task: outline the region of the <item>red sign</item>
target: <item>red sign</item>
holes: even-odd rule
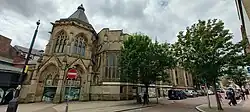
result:
[[[77,70],[75,69],[69,69],[67,74],[67,78],[70,79],[76,79],[78,74],[77,75]]]

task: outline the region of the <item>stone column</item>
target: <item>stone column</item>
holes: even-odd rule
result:
[[[52,37],[52,33],[51,35],[51,39],[49,41],[50,45],[51,44],[49,49],[49,53],[47,54],[52,54],[55,47],[55,45],[56,41],[55,43],[56,39]]]
[[[73,37],[74,38],[73,36],[73,32],[70,32],[69,41],[69,45],[68,43],[69,47],[69,52],[67,52],[71,55],[73,53],[74,43],[73,39],[74,41]]]
[[[187,82],[187,78],[188,77],[187,73],[185,70],[183,70],[184,74],[184,78],[185,86],[188,86]],[[186,78],[186,74],[187,76],[187,77]]]
[[[175,69],[177,68],[173,69],[172,68],[173,75],[173,79],[174,85],[177,85],[176,78],[177,73],[176,75],[175,73]]]
[[[188,74],[189,80],[188,78],[189,82],[189,86],[193,86],[193,79],[192,74]]]
[[[40,64],[41,63],[37,63],[34,72],[33,70],[33,75],[31,79],[30,85],[28,93],[26,97],[26,102],[35,102],[36,100],[36,95],[35,95],[37,90],[37,88],[38,90],[40,86],[38,87],[39,80],[40,74],[38,74],[38,67]],[[40,73],[42,73],[41,71]]]
[[[53,100],[54,103],[59,103],[61,101],[60,97],[61,99],[61,94],[63,86],[63,82],[64,72],[63,70],[60,70],[59,73],[60,74],[58,84],[56,91],[56,93]]]

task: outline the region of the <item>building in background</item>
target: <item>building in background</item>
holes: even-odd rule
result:
[[[242,23],[240,27],[242,34],[242,40],[245,40],[248,44],[247,48],[245,48],[245,53],[249,53],[250,51],[249,41],[250,37],[250,1],[248,0],[235,0],[237,10],[239,18],[239,19],[241,22]]]
[[[21,73],[24,66],[24,63],[27,57],[28,49],[28,48],[23,47],[16,45],[13,47],[10,45],[12,40],[4,36],[0,35],[0,89],[0,98],[1,98],[0,102],[1,104],[6,103],[4,99],[4,96],[6,96],[10,90],[14,90],[17,87],[18,83],[18,79]],[[24,88],[28,85],[30,84],[30,77],[32,77],[32,74],[37,63],[38,59],[42,57],[42,51],[34,49],[33,48],[31,55],[31,56],[29,59],[29,64],[28,62],[29,68],[26,76],[26,80],[24,82]]]
[[[42,58],[38,59],[36,66],[32,74],[30,84],[23,88],[20,97],[20,102],[30,102],[51,101],[56,103],[65,101],[67,94],[71,100],[81,101],[98,100],[115,100],[132,99],[135,91],[135,87],[140,86],[142,92],[143,90],[143,85],[137,84],[124,83],[120,82],[120,76],[118,70],[118,57],[122,43],[129,35],[120,30],[111,30],[108,28],[103,28],[98,34],[89,22],[86,16],[84,7],[81,4],[77,9],[70,17],[54,21],[52,28],[51,35]],[[151,88],[160,87],[161,94],[164,89],[173,87],[175,88],[190,88],[193,86],[191,74],[186,73],[183,69],[177,68],[170,71],[171,83],[166,83],[162,82],[158,85],[150,85]],[[67,80],[66,75],[69,68],[75,68],[78,72],[78,77],[75,81]],[[71,84],[71,94],[69,94],[69,88]]]
[[[250,38],[250,0],[235,0],[236,5],[239,18],[242,24],[241,27],[242,37],[243,41],[244,39],[247,40],[248,44],[247,48],[245,49],[245,53],[250,53],[250,46],[249,42]],[[250,66],[246,66],[248,67],[245,67],[245,69],[248,75],[249,82],[250,82]],[[249,88],[250,89],[249,83],[247,86],[247,88]]]
[[[17,54],[14,48],[10,45],[11,41],[12,40],[4,36],[0,35],[0,104],[4,104],[8,103],[8,97],[6,100],[6,95],[11,94],[10,92],[16,88],[17,86],[18,79],[21,73],[21,71],[22,69],[14,67],[13,64],[13,57],[14,59],[17,55]]]

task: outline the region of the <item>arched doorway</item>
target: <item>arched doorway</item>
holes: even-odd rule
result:
[[[51,64],[52,65],[47,66],[41,74],[39,81],[44,87],[43,86],[43,90],[41,90],[42,94],[42,101],[48,102],[52,102],[56,93],[56,90],[58,85],[59,75],[58,76],[59,71],[55,65]]]
[[[67,100],[68,97],[70,99],[68,100],[74,101],[78,101],[80,98],[80,93],[83,85],[82,83],[83,79],[83,75],[84,73],[80,66],[75,66],[77,70],[78,74],[78,75],[77,79],[73,80],[67,79],[65,79],[65,83],[66,83],[64,99]]]
[[[79,75],[78,78],[75,80],[73,80],[67,79],[66,83],[65,96],[65,100],[66,100],[68,96],[69,100],[75,101],[79,100],[80,92],[81,86],[80,88],[81,82],[81,78]]]

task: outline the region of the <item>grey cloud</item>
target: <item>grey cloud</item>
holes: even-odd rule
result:
[[[89,8],[88,10],[96,15],[102,15],[107,18],[118,17],[126,19],[139,19],[145,17],[143,12],[147,5],[147,0],[126,0],[128,1],[120,0],[102,0],[104,1],[99,1],[103,4],[97,3],[87,2],[86,6]],[[95,5],[95,7],[89,7],[89,5]],[[98,6],[98,9],[94,9],[92,8],[97,8]]]
[[[53,15],[49,15],[48,12],[52,14],[58,13],[57,12],[56,7],[53,3],[53,2],[45,0],[3,0],[1,4],[0,5],[1,10],[11,10],[28,18],[44,16],[51,16]]]
[[[236,37],[234,40],[240,40],[239,24],[234,2],[233,0],[222,1],[214,0],[99,0],[98,2],[89,0],[76,0],[72,1],[58,0],[47,2],[49,1],[33,0],[22,0],[15,4],[14,0],[4,0],[4,4],[0,4],[0,26],[7,26],[3,28],[0,27],[0,33],[5,34],[13,39],[15,44],[20,44],[29,47],[29,42],[21,43],[17,40],[28,40],[33,36],[35,25],[37,18],[41,18],[41,24],[35,46],[35,48],[43,49],[47,43],[49,36],[48,31],[50,31],[52,27],[49,22],[52,21],[67,17],[75,11],[77,7],[82,3],[85,8],[85,12],[92,25],[96,28],[97,32],[104,27],[108,27],[111,29],[123,29],[127,33],[141,32],[151,36],[154,40],[157,36],[157,40],[162,42],[167,41],[173,43],[176,39],[176,35],[179,31],[184,30],[187,26],[191,25],[199,19],[206,20],[212,18],[217,18],[222,19],[225,23],[226,27],[232,31]],[[1,19],[6,15],[10,16],[7,19]],[[7,13],[11,11],[20,14]],[[17,24],[14,21],[22,21]],[[14,19],[8,20],[11,16]],[[16,33],[10,33],[16,30]],[[25,27],[21,26],[25,23]]]

